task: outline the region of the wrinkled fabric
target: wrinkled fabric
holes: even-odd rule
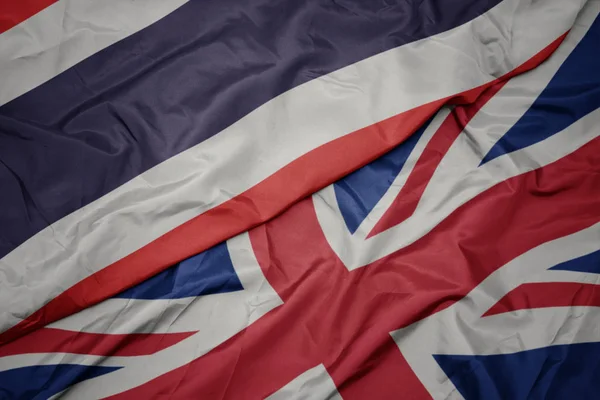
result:
[[[430,0],[420,4],[375,2],[284,2],[259,4],[254,1],[191,1],[151,26],[99,52],[53,79],[0,108],[0,154],[4,192],[0,206],[11,211],[2,214],[0,241],[1,257],[48,225],[105,194],[159,163],[211,137],[267,101],[298,85],[373,55],[463,24],[497,4],[499,0],[443,2]]]
[[[292,93],[319,93],[306,89],[336,83],[325,91],[341,108],[345,98],[368,87],[364,73],[376,55],[460,24],[495,5],[488,2],[455,2],[454,7],[428,2],[374,3],[330,2],[258,4],[190,2],[148,28],[108,48],[0,108],[0,154],[8,193],[0,203],[20,199],[6,216],[6,255],[0,262],[0,284],[14,293],[0,309],[2,328],[19,321],[0,338],[0,394],[7,398],[155,398],[188,399],[463,398],[468,399],[593,398],[599,389],[598,349],[600,224],[600,75],[596,48],[600,40],[600,1],[590,0],[562,22],[577,17],[568,36],[560,34],[521,65],[510,65],[524,48],[512,43],[526,27],[504,27],[490,16],[481,24],[466,25],[475,38],[502,37],[499,51],[493,41],[472,54],[494,54],[488,60],[457,61],[486,83],[445,99],[384,119],[377,116],[387,106],[367,97],[373,124],[353,132],[353,116],[330,120],[313,108],[302,131],[312,141],[310,128],[339,127],[343,134],[297,156],[311,162],[281,165],[283,184],[269,176],[237,197],[225,184],[232,158],[254,170],[289,151],[280,141],[267,153],[252,147],[263,116],[284,115],[269,122],[276,133],[299,104]],[[174,158],[204,141],[244,149],[223,159],[209,151],[180,163]],[[194,213],[205,208],[203,193],[190,197],[195,187],[211,189],[230,200],[199,223]],[[128,224],[162,232],[158,238],[121,258],[133,242]],[[399,68],[409,68],[426,44],[417,43],[411,58],[398,51]],[[162,185],[163,165],[174,165],[178,180]],[[23,252],[39,235],[49,235],[48,244]],[[221,226],[232,220],[246,222],[243,233]],[[73,212],[92,223],[61,224]],[[93,261],[113,257],[116,263],[95,271]],[[227,240],[207,249],[215,231]],[[111,221],[104,213],[116,205],[121,215]],[[84,279],[74,278],[74,266],[89,270]],[[514,11],[529,13],[529,2],[517,2]],[[232,146],[240,132],[247,133],[243,147]],[[197,38],[182,40],[183,32],[198,31]],[[297,188],[304,185],[312,190],[305,197]],[[99,231],[105,232],[105,242],[95,242]],[[144,207],[156,218],[143,220]],[[22,299],[27,290],[33,294],[25,306]],[[47,268],[42,280],[33,270]],[[325,172],[336,167],[347,176]],[[136,190],[119,193],[126,183]],[[66,246],[66,237],[80,240]]]
[[[531,3],[518,0],[505,0],[473,19],[452,29],[378,53],[322,76],[318,76],[273,98],[213,136],[173,156],[45,227],[2,258],[2,272],[8,277],[1,285],[0,302],[7,305],[0,313],[0,343],[9,341],[113,296],[177,263],[275,216],[296,202],[392,149],[415,132],[445,103],[470,104],[492,86],[538,66],[556,50],[586,1],[563,3],[559,0]],[[70,199],[62,180],[55,185],[44,179],[41,183],[61,200]],[[78,66],[56,76],[56,80],[72,81],[71,87],[79,87],[82,75],[73,73]],[[106,174],[99,180],[85,178],[83,185],[97,189],[110,180]],[[74,116],[78,124],[97,121],[95,115],[83,111]],[[50,163],[60,170],[61,179],[69,179],[62,156],[59,161]],[[139,82],[161,75],[162,69],[147,69]],[[30,196],[24,203],[18,196],[14,199],[17,208],[30,203],[40,204],[41,200]],[[68,45],[60,49],[67,55],[81,47]],[[120,18],[138,18],[130,10]],[[89,18],[99,18],[93,4]],[[166,93],[160,85],[145,88]],[[79,7],[69,18],[87,11]],[[93,166],[92,158],[86,157],[85,165]],[[166,126],[161,132],[177,133]],[[145,33],[145,29],[130,37],[135,38]],[[27,143],[41,144],[32,137]],[[103,131],[113,138],[107,126]],[[83,154],[78,148],[73,157]],[[73,180],[79,186],[80,175]],[[66,44],[74,39],[66,36]]]

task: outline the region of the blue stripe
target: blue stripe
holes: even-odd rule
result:
[[[480,356],[435,355],[436,360],[465,399],[506,400],[504,399],[517,400],[542,399],[548,400],[581,399],[597,399],[600,392],[600,343],[585,343],[583,344],[560,345],[509,354]]]
[[[490,150],[482,160],[481,165],[501,156],[524,148],[544,140],[562,131],[578,120],[600,107],[600,58],[598,54],[598,43],[600,43],[600,23],[597,19],[588,32],[559,69],[548,85],[525,114],[518,121]]]
[[[552,270],[560,270],[581,272],[588,273],[600,274],[600,250],[596,251],[581,257],[561,263],[549,269]]]
[[[162,161],[214,135],[272,98],[302,83],[383,51],[459,26],[495,6],[501,0],[424,0],[420,1],[358,0],[273,1],[269,0],[193,0],[160,21],[87,59],[48,82],[0,108],[0,210],[0,256],[4,255],[49,224],[93,201]]]
[[[59,365],[50,365],[23,367],[0,372],[0,398],[15,400],[19,399],[36,400],[44,400],[58,393],[79,382],[106,374],[114,371],[120,369],[120,367],[112,367],[90,366],[71,364],[63,364]]]
[[[430,121],[428,121],[413,135],[390,152],[351,174],[343,178],[334,184],[334,189],[339,207],[347,227],[351,233],[355,232],[362,222],[372,210],[380,199],[387,191],[400,171],[427,127]]]
[[[235,271],[225,242],[186,260],[119,294],[117,298],[144,299],[171,299],[230,292],[243,290],[243,287]]]

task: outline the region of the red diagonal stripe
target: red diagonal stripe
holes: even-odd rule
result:
[[[152,354],[169,347],[181,341],[194,334],[194,332],[151,334],[103,334],[80,332],[50,328],[43,328],[0,347],[0,357],[22,354],[41,353],[67,353],[109,356],[136,356]]]
[[[374,236],[402,222],[412,216],[429,182],[440,163],[452,145],[466,126],[479,110],[505,85],[507,81],[496,83],[488,89],[472,105],[458,106],[453,109],[427,144],[401,190],[388,209],[369,233],[367,238]]]
[[[579,283],[575,282],[551,282],[547,283],[532,283],[522,285],[510,292],[484,314],[486,316],[527,309],[555,307],[587,306],[600,307],[600,286],[592,284]]]
[[[467,103],[453,109],[426,146],[402,188],[392,204],[367,236],[369,238],[399,224],[410,217],[414,213],[429,182],[443,158],[465,127],[486,103],[502,89],[508,80],[501,80],[486,89],[474,103],[457,99],[453,102],[460,104]],[[566,34],[559,38],[545,49],[534,57],[509,74],[508,78],[531,69],[549,56],[562,42],[566,36]]]

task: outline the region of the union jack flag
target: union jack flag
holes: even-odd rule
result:
[[[67,204],[44,208],[34,178],[22,179],[31,230],[0,237],[0,302],[0,397],[10,399],[330,399],[588,399],[600,394],[600,278],[600,7],[600,0],[533,2],[508,0],[470,3],[473,15],[455,26],[444,26],[409,44],[344,62],[351,67],[326,66],[333,71],[276,96],[246,115],[244,100],[235,100],[232,122],[195,120],[191,126],[175,111],[166,120],[133,95],[162,81],[142,76],[107,86],[119,52],[153,58],[149,70],[176,68],[148,44],[163,27],[186,23],[191,10],[226,14],[230,4],[167,2],[140,17],[138,32],[98,52],[92,75],[78,59],[36,89],[16,85],[6,89],[0,112],[0,129],[9,136],[48,144],[48,159],[58,163],[60,155],[40,132],[64,132],[60,146],[71,146],[69,135],[82,136],[106,153],[81,153],[80,166],[119,151],[90,128],[111,114],[124,141],[136,141],[137,130],[159,132],[171,125],[186,133],[200,127],[221,132],[196,145],[191,133],[175,140],[147,139],[153,155],[138,154],[135,145],[125,160],[92,173],[107,179]],[[341,114],[326,114],[344,106],[336,98],[363,86],[363,75],[388,74],[395,59],[418,68],[419,51],[442,51],[451,42],[455,52],[463,46],[463,32],[479,31],[490,42],[512,35],[511,47],[468,55],[456,64],[461,85],[444,87],[446,76],[430,76],[437,93],[408,100],[359,94]],[[22,120],[19,109],[56,92],[65,104],[81,95],[62,116],[41,110],[36,124]],[[291,144],[266,134],[236,148],[240,133],[266,128],[308,135]],[[165,88],[164,101],[180,94],[175,103],[198,102],[208,110],[219,105],[218,95],[206,104],[189,93],[174,93]],[[217,41],[180,43],[172,51],[185,59]],[[0,161],[10,172],[18,168],[7,151],[0,151]],[[226,145],[240,166],[218,158]],[[318,90],[335,100],[310,100],[311,90]],[[268,154],[255,146],[262,140],[273,141]],[[334,133],[324,139],[306,132],[322,129]],[[352,116],[353,106],[369,108],[363,116]],[[136,161],[147,166],[125,178]],[[134,118],[127,107],[135,103],[142,120]],[[559,13],[565,18],[553,28],[547,24]],[[400,73],[401,87],[412,94],[412,87]],[[536,7],[558,12],[541,18]],[[188,85],[193,74],[173,76]],[[260,65],[243,64],[262,77]],[[114,0],[126,13],[134,5]],[[52,193],[76,189],[56,184]],[[226,79],[208,67],[202,74]],[[227,80],[244,80],[233,69]],[[0,35],[11,34],[28,22],[23,22]],[[520,34],[531,47],[518,47]],[[387,93],[374,78],[375,92]],[[105,62],[106,76],[95,72]],[[391,76],[390,93],[399,88]],[[352,2],[341,2],[352,15]],[[232,49],[240,43],[223,39]],[[416,94],[427,81],[417,81]],[[215,93],[226,89],[214,82]],[[73,77],[85,83],[72,86]]]

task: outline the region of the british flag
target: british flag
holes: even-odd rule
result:
[[[106,183],[105,192],[56,218],[42,211],[29,219],[49,222],[20,238],[6,236],[2,242],[0,312],[0,397],[10,399],[428,399],[590,399],[600,394],[600,138],[600,1],[534,2],[508,0],[487,4],[468,22],[425,40],[461,48],[463,31],[479,30],[487,38],[512,36],[508,43],[548,25],[551,18],[534,25],[536,7],[555,7],[569,25],[527,41],[531,48],[510,47],[511,58],[497,64],[495,51],[459,65],[469,84],[412,100],[389,112],[375,96],[363,104],[371,124],[355,130],[350,111],[347,122],[320,116],[321,99],[313,107],[284,94],[240,119],[225,132],[206,140],[209,151],[196,153],[193,146],[152,166],[131,181]],[[214,152],[242,131],[266,126],[283,130],[301,118],[306,130],[336,127],[353,133],[316,142],[297,154],[275,140],[269,154],[291,154],[295,167],[260,152],[230,152],[242,160],[245,187],[227,192],[227,182],[210,196],[227,196],[224,202],[190,194],[238,172]],[[403,54],[390,50],[320,77],[314,84],[334,99],[364,75],[388,73],[382,65],[395,58],[417,65],[418,51],[430,43],[419,42]],[[23,122],[18,115],[19,102],[32,101],[12,87],[0,112],[0,129],[15,133]],[[124,127],[134,124],[113,99],[76,111],[91,120],[112,112]],[[74,96],[59,75],[39,89]],[[263,120],[267,114],[305,107],[308,114]],[[65,72],[83,80],[88,91],[101,90],[86,80],[85,65]],[[82,123],[74,116],[55,122],[66,132]],[[188,172],[206,164],[221,166],[198,177]],[[164,129],[147,111],[145,130]],[[134,49],[144,53],[143,30],[139,31]],[[276,173],[258,171],[260,162],[276,166]],[[11,158],[0,151],[0,161],[11,170]],[[490,72],[482,83],[475,75],[487,68]],[[510,28],[502,27],[503,15],[510,15]],[[27,201],[41,211],[34,194]],[[175,170],[176,181],[161,180]],[[28,266],[19,276],[16,265]],[[286,192],[276,201],[273,192]],[[297,86],[309,96],[311,88]]]

